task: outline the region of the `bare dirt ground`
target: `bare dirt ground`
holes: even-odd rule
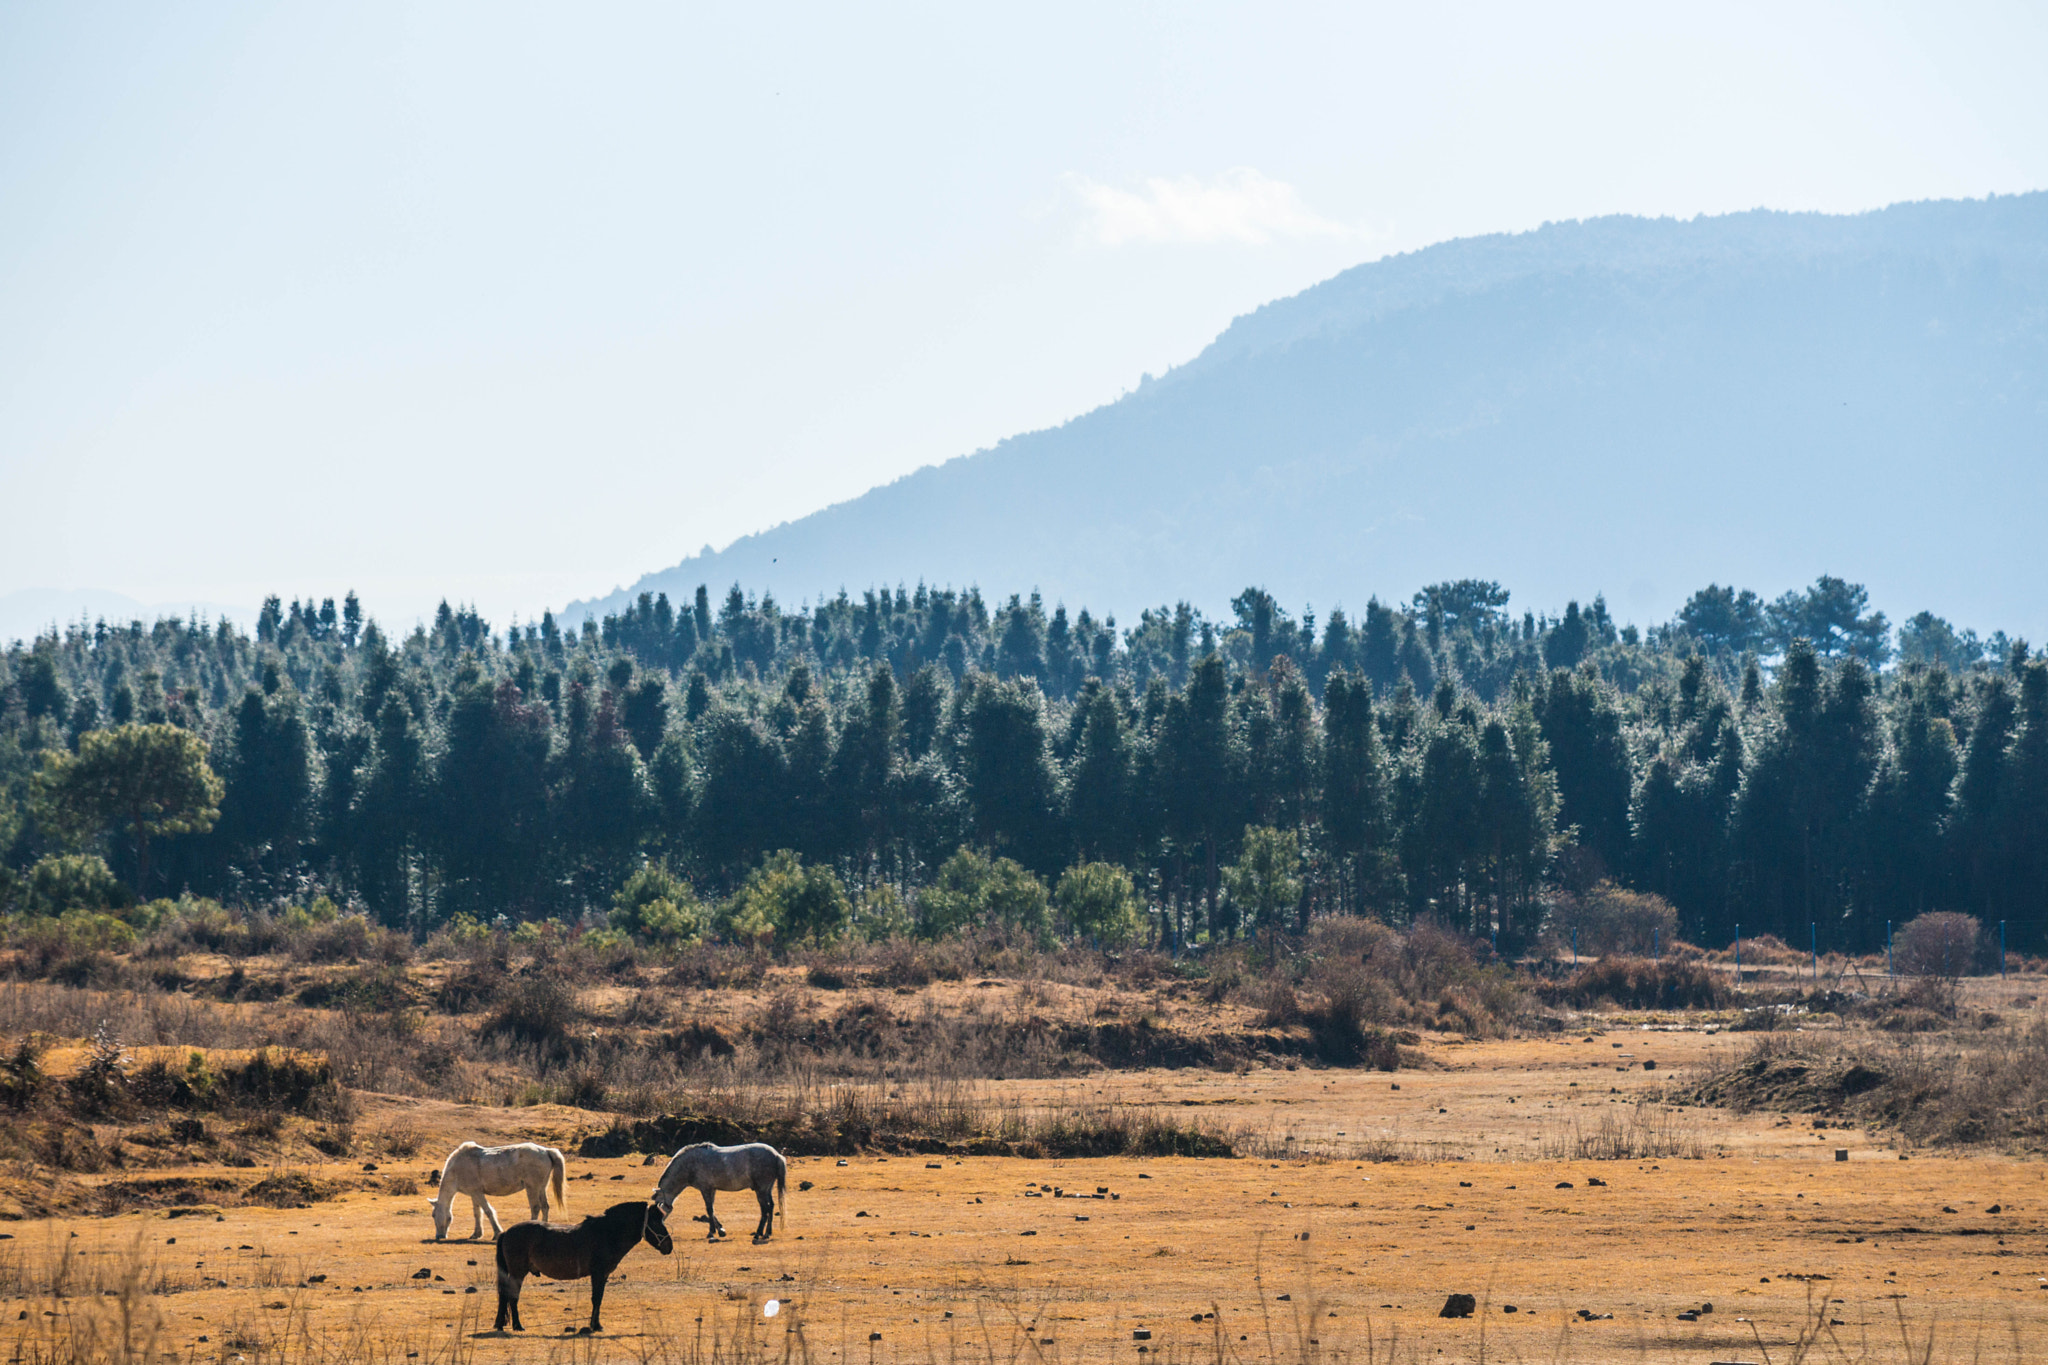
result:
[[[365,1095],[361,1129],[404,1123],[426,1138],[414,1159],[294,1164],[287,1173],[181,1166],[177,1178],[244,1183],[268,1174],[307,1176],[314,1202],[286,1210],[234,1203],[8,1223],[0,1252],[0,1314],[11,1359],[38,1359],[127,1268],[139,1269],[169,1353],[182,1360],[718,1360],[1067,1362],[1165,1360],[1655,1360],[1784,1362],[1818,1322],[1818,1360],[1921,1360],[1933,1333],[1931,1359],[2028,1360],[2048,1351],[2048,1163],[1897,1151],[1886,1134],[1665,1104],[1710,1057],[1742,1040],[1683,1017],[1605,1015],[1550,1039],[1427,1043],[1428,1068],[1389,1073],[1285,1068],[1106,1072],[1079,1079],[986,1083],[989,1098],[1021,1106],[1110,1102],[1197,1110],[1293,1159],[796,1158],[785,1220],[770,1244],[704,1243],[690,1196],[678,1207],[676,1255],[636,1248],[607,1294],[604,1338],[565,1340],[588,1315],[586,1284],[529,1283],[524,1338],[488,1332],[495,1305],[490,1241],[433,1243],[426,1177],[456,1140],[538,1140],[568,1147],[606,1118],[555,1106],[507,1109]],[[647,1196],[655,1173],[642,1160],[570,1157],[569,1215]],[[1631,1160],[1566,1159],[1600,1136],[1656,1140],[1663,1155]],[[1436,1316],[1452,1292],[1478,1299],[1470,1320]],[[751,1226],[750,1197],[720,1200],[728,1225]],[[526,1216],[518,1196],[495,1201],[505,1222]],[[116,1172],[63,1178],[89,1184],[138,1178]],[[457,1200],[454,1232],[470,1229],[468,1200]]]

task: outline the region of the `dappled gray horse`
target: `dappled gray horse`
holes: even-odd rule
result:
[[[772,1147],[760,1142],[728,1147],[704,1143],[686,1145],[674,1155],[660,1177],[652,1197],[665,1214],[672,1211],[674,1202],[684,1189],[695,1188],[702,1194],[709,1231],[707,1240],[714,1240],[727,1231],[714,1213],[714,1191],[754,1190],[759,1204],[760,1218],[753,1236],[756,1242],[770,1238],[777,1209],[776,1193],[780,1193],[786,1217],[786,1159]]]

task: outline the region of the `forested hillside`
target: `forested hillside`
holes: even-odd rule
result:
[[[1949,908],[2008,922],[2013,948],[2048,948],[2048,666],[2000,635],[1987,643],[1924,614],[1894,632],[1855,585],[1828,578],[1773,602],[1715,585],[1647,634],[1617,626],[1599,598],[1554,618],[1514,613],[1498,584],[1465,579],[1350,617],[1296,618],[1254,588],[1219,622],[1186,605],[1145,612],[1129,626],[1017,596],[899,587],[785,612],[769,594],[654,598],[568,634],[549,619],[507,632],[446,606],[432,627],[392,641],[347,602],[266,604],[256,634],[177,619],[74,627],[0,656],[0,898],[19,916],[85,913],[186,893],[259,908],[328,898],[421,933],[449,920],[601,917],[646,936],[798,940],[841,931],[939,933],[980,919],[1097,937],[1188,943],[1339,914],[1434,920],[1514,948],[1607,880],[1669,899],[1685,936],[1722,945],[1736,929],[1851,950],[1882,945],[1886,921]]]
[[[957,581],[1040,589],[1045,599],[1125,612],[1179,597],[1218,611],[1244,582],[1260,582],[1284,602],[1356,608],[1360,583],[1406,594],[1430,582],[1473,574],[1511,584],[1524,599],[1556,604],[1601,588],[1625,618],[1666,619],[1698,584],[1738,575],[1773,592],[1860,565],[1874,598],[1900,615],[1929,606],[1978,628],[2048,634],[2048,608],[2034,590],[2048,467],[2040,457],[2048,395],[2048,193],[1979,201],[1906,204],[1851,217],[1761,211],[1685,221],[1614,217],[1455,241],[1364,265],[1237,320],[1199,357],[1064,425],[1011,438],[664,570],[564,617],[622,612],[640,593],[740,581],[794,603],[870,582]]]

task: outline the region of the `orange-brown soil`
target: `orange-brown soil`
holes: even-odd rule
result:
[[[1909,1359],[1932,1330],[1935,1359],[2027,1359],[2048,1348],[2048,1164],[2002,1156],[1899,1155],[1883,1133],[1813,1130],[1810,1121],[1664,1105],[1689,1074],[1741,1040],[1701,1029],[1589,1024],[1579,1031],[1549,1040],[1429,1044],[1430,1069],[1397,1073],[1271,1068],[1098,1073],[1081,1079],[987,1083],[984,1098],[1026,1106],[1120,1101],[1200,1112],[1286,1158],[1033,1161],[1019,1158],[813,1157],[793,1161],[787,1218],[770,1244],[750,1245],[751,1198],[725,1195],[720,1213],[743,1234],[707,1247],[691,1195],[678,1207],[676,1256],[636,1248],[606,1298],[606,1338],[575,1347],[577,1360],[710,1359],[713,1338],[734,1358],[856,1362],[1305,1358],[1657,1360],[1784,1360],[1803,1324],[1821,1323],[1821,1359]],[[223,1194],[108,1216],[8,1222],[0,1251],[0,1309],[17,1346],[34,1347],[139,1256],[174,1353],[189,1359],[325,1358],[543,1360],[566,1350],[560,1334],[586,1320],[586,1285],[529,1284],[524,1340],[487,1333],[495,1302],[489,1241],[433,1243],[426,1177],[453,1141],[535,1139],[568,1146],[609,1119],[555,1106],[510,1110],[366,1095],[359,1133],[403,1123],[426,1138],[415,1158],[293,1163],[322,1197],[298,1209],[252,1206],[235,1193],[271,1171],[205,1167],[62,1178],[88,1185],[151,1179],[220,1180]],[[639,1157],[585,1161],[571,1155],[570,1216],[646,1195],[655,1174]],[[1605,1121],[1646,1126],[1694,1155],[1596,1161],[1556,1156]],[[1437,1317],[1448,1293],[1479,1299],[1471,1320]],[[494,1201],[507,1223],[526,1214],[518,1196]],[[47,1294],[61,1263],[73,1296]],[[457,1200],[454,1232],[470,1228],[467,1199]]]

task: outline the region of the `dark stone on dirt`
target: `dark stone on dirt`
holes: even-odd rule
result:
[[[1573,1183],[1568,1181],[1561,1181],[1556,1184],[1554,1188],[1559,1189],[1570,1189],[1574,1188]]]
[[[1438,1316],[1445,1319],[1468,1318],[1472,1316],[1476,1308],[1476,1297],[1466,1293],[1453,1293],[1448,1296]]]
[[[412,1274],[411,1278],[415,1280],[429,1280],[433,1278],[433,1273],[431,1268],[422,1268]]]
[[[814,1182],[807,1180],[799,1181],[799,1187],[800,1192],[806,1192],[814,1188]]]

